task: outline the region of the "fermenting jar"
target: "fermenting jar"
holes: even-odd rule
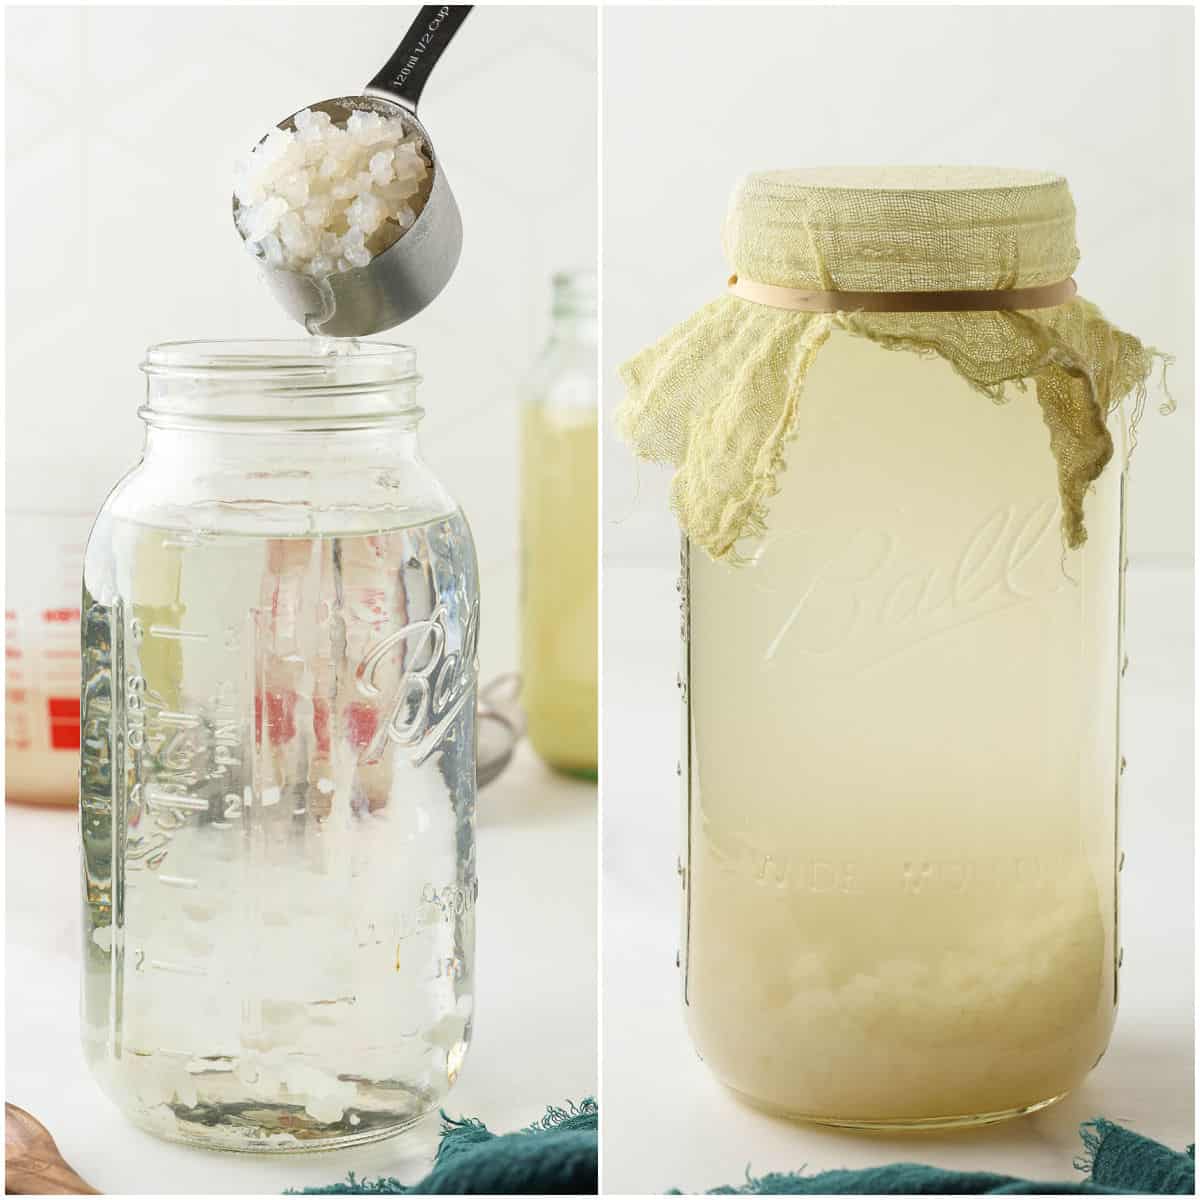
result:
[[[623,429],[640,454],[677,464],[672,498],[683,527],[684,740],[684,1001],[694,1046],[720,1080],[758,1105],[787,1116],[853,1126],[933,1126],[988,1122],[1038,1109],[1075,1087],[1104,1053],[1114,1018],[1120,949],[1117,927],[1118,692],[1122,665],[1123,517],[1131,419],[1122,402],[1133,391],[1139,405],[1154,355],[1074,295],[1074,208],[1064,180],[1035,172],[896,169],[753,174],[737,190],[725,229],[731,292],[627,365]]]
[[[416,359],[410,349],[371,341],[329,346],[311,342],[171,343],[148,351],[145,456],[108,497],[90,537],[84,569],[81,803],[84,885],[83,1037],[87,1060],[102,1088],[136,1124],[162,1136],[222,1149],[291,1150],[343,1145],[391,1135],[438,1105],[459,1072],[470,1039],[475,898],[475,706],[479,601],[475,552],[465,517],[419,456]]]
[[[523,686],[530,740],[538,754],[551,766],[571,773],[594,776],[597,765],[598,494],[596,360],[596,304],[594,272],[571,272],[554,278],[553,322],[549,341],[530,382],[522,418],[521,493],[522,587],[521,626]]]

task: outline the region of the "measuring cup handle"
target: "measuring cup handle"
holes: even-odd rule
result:
[[[473,5],[431,5],[422,7],[416,19],[389,60],[367,86],[367,91],[382,93],[397,101],[411,112],[415,112],[420,95],[429,76],[445,48],[466,19]]]

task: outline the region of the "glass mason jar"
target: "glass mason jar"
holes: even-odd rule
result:
[[[972,390],[946,361],[883,349],[864,338],[834,332],[807,377],[786,474],[749,565],[734,567],[684,545],[687,847],[684,986],[689,1030],[701,1056],[722,1082],[770,1111],[836,1124],[933,1126],[994,1120],[1043,1107],[1079,1084],[1106,1049],[1117,1000],[1117,747],[1123,546],[1124,428],[1119,411],[1111,421],[1117,452],[1087,498],[1088,540],[1064,554],[1055,470],[1036,403],[991,404]]]
[[[83,1039],[87,1060],[104,1092],[139,1126],[165,1137],[221,1149],[292,1150],[347,1145],[394,1134],[437,1106],[457,1077],[471,1036],[475,899],[475,706],[479,601],[475,552],[464,516],[418,455],[415,359],[412,350],[384,343],[262,342],[162,344],[148,352],[145,456],[111,493],[91,533],[84,569],[81,802],[84,884]]]
[[[756,1104],[786,1116],[851,1126],[924,1127],[988,1122],[1043,1108],[1077,1085],[1104,1053],[1114,1020],[1121,953],[1117,923],[1119,738],[1126,465],[1156,351],[1114,326],[1076,291],[1075,207],[1065,178],[1034,170],[921,166],[753,172],[738,183],[724,226],[729,289],[622,366],[628,393],[617,423],[640,457],[675,464],[670,499],[683,531],[683,942],[681,960],[687,1021],[699,1054],[721,1081]]]
[[[594,778],[597,766],[598,497],[595,276],[591,271],[559,274],[554,279],[553,322],[549,341],[530,383],[522,417],[521,505],[522,581],[521,628],[523,688],[531,744],[546,763],[561,770]]]

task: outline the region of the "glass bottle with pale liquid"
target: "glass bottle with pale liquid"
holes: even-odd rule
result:
[[[781,486],[748,566],[732,567],[685,545],[685,690],[688,724],[685,997],[689,1028],[700,1055],[723,1082],[764,1108],[791,1116],[859,1126],[969,1124],[1038,1109],[1076,1086],[1104,1053],[1113,1022],[1117,995],[1117,730],[1121,645],[1125,428],[1120,409],[1110,419],[1117,454],[1087,497],[1088,540],[1082,549],[1063,552],[1055,469],[1040,408],[1027,395],[998,406],[977,395],[943,359],[887,351],[865,339],[835,331],[810,368]]]
[[[540,757],[552,767],[574,774],[594,777],[597,765],[597,624],[598,620],[597,537],[598,507],[595,278],[591,272],[562,273],[554,278],[553,323],[549,342],[533,375],[522,414],[521,481],[521,659],[529,738]]]

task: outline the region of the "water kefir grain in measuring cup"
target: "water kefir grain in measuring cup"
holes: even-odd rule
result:
[[[268,536],[162,528],[117,518],[92,537],[111,546],[115,594],[111,606],[84,592],[83,810],[87,894],[85,1047],[92,1068],[129,1117],[166,1135],[229,1148],[283,1148],[344,1142],[395,1131],[437,1104],[457,1075],[469,1039],[472,1012],[474,675],[452,665],[473,662],[477,621],[475,559],[462,515],[452,513],[379,532],[312,536]],[[126,738],[111,751],[105,737],[116,674],[126,676]],[[407,692],[394,697],[397,654],[407,668]],[[437,748],[423,756],[418,734]]]
[[[970,390],[944,361],[885,351],[866,340],[835,333],[809,374],[787,465],[755,563],[738,569],[689,553],[691,796],[686,1012],[700,1054],[726,1084],[781,1112],[847,1122],[959,1120],[1033,1107],[1075,1087],[1103,1053],[1114,1017],[1117,958],[1114,824],[1118,766],[1113,750],[1118,688],[1123,432],[1113,423],[1116,456],[1087,498],[1088,541],[1082,551],[1063,553],[1053,458],[1039,407],[1027,393],[1000,407]],[[963,671],[988,683],[964,696]]]

